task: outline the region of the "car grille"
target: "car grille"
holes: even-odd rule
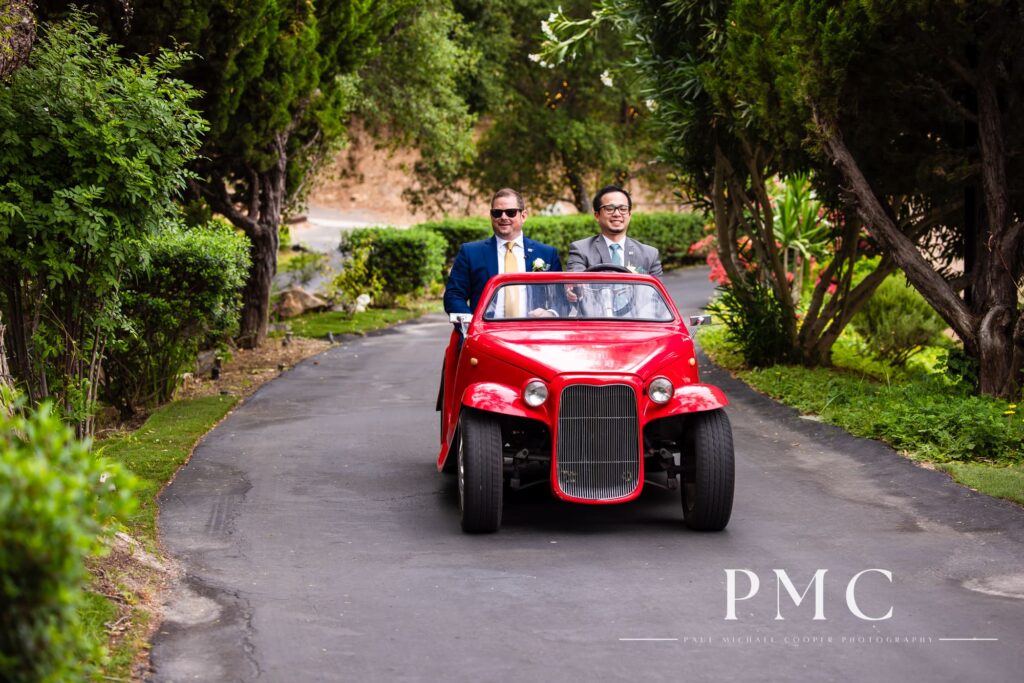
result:
[[[564,387],[560,397],[557,454],[557,479],[560,490],[569,496],[590,500],[607,500],[621,498],[633,493],[639,484],[639,465],[637,400],[635,390],[629,385],[606,385],[598,386],[577,384]]]

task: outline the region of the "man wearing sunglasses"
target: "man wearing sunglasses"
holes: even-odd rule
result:
[[[632,202],[629,193],[619,186],[611,185],[598,190],[593,199],[594,214],[602,234],[573,242],[570,247],[567,265],[567,271],[583,271],[592,266],[600,264],[613,264],[623,266],[631,271],[661,277],[663,272],[657,248],[641,243],[627,236],[631,216]],[[571,301],[573,295],[568,294]]]
[[[494,235],[487,239],[463,244],[456,257],[446,285],[444,296],[444,308],[447,313],[470,313],[475,310],[487,281],[496,274],[510,272],[561,271],[562,267],[557,251],[554,247],[525,238],[521,232],[527,214],[522,196],[515,190],[505,188],[496,192],[490,203],[491,225]],[[557,315],[553,302],[518,301],[519,300],[500,301],[499,317],[508,317]]]

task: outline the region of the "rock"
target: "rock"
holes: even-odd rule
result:
[[[276,306],[276,314],[283,319],[295,317],[309,311],[323,310],[329,308],[329,304],[316,296],[296,287],[283,291]]]
[[[367,294],[361,294],[356,298],[354,308],[354,312],[365,312],[367,308],[371,302],[371,297]]]

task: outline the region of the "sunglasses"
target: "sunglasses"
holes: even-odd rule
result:
[[[521,210],[517,208],[499,209],[495,209],[493,207],[490,211],[490,216],[495,219],[500,218],[503,214],[509,218],[513,218],[518,215]]]

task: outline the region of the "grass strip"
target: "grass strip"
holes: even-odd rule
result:
[[[371,308],[361,312],[351,313],[340,311],[331,311],[307,313],[288,320],[293,333],[299,336],[313,338],[326,338],[329,333],[334,335],[349,334],[360,334],[385,328],[404,321],[417,318],[426,313],[441,310],[438,301],[414,304],[409,307],[385,308]]]
[[[189,456],[198,440],[221,420],[238,401],[237,396],[210,396],[170,403],[155,411],[138,430],[127,434],[116,435],[97,442],[96,449],[106,457],[120,462],[138,477],[138,509],[130,519],[122,520],[128,534],[158,556],[156,533],[157,495]],[[108,625],[117,620],[118,624],[101,680],[131,680],[132,666],[139,652],[148,646],[147,636],[150,619],[150,612],[138,605],[138,586],[148,578],[139,576],[137,569],[100,560],[96,563],[102,570],[102,581],[87,591],[85,608],[79,613],[94,642],[111,643]],[[149,575],[148,581],[158,580]]]
[[[971,463],[941,463],[936,467],[949,474],[957,482],[978,491],[994,497],[1003,498],[1024,505],[1024,465],[999,467],[987,464]]]
[[[97,443],[104,456],[120,462],[140,479],[140,486],[137,492],[139,506],[132,518],[123,521],[128,528],[128,533],[152,550],[156,549],[156,519],[157,509],[156,496],[190,454],[197,441],[225,416],[238,401],[238,397],[219,395],[169,403],[155,411],[138,430],[128,434],[114,436]]]

